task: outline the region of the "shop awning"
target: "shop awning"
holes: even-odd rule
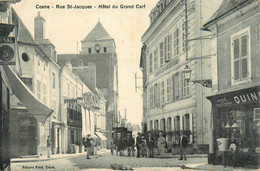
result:
[[[37,120],[38,121],[44,124],[46,120],[53,112],[53,110],[48,108],[48,107],[39,101],[34,95],[21,80],[13,71],[9,66],[3,66],[4,69],[7,77],[9,81],[12,91],[19,100],[24,104],[27,109]]]
[[[102,140],[107,140],[107,138],[100,132],[95,132],[96,135]]]

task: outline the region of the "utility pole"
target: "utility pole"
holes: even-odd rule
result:
[[[187,0],[184,0],[185,10],[185,50],[186,54],[185,52],[186,56],[186,61],[188,61],[188,5]]]

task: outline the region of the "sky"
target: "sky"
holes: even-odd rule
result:
[[[111,37],[115,40],[118,59],[119,89],[119,109],[122,116],[124,116],[125,108],[126,110],[127,120],[132,123],[140,124],[142,119],[142,91],[138,89],[136,93],[135,88],[135,73],[137,73],[140,78],[143,75],[139,67],[142,43],[141,42],[141,37],[149,26],[150,22],[149,13],[159,0],[22,0],[14,5],[13,7],[27,28],[34,37],[34,19],[40,11],[41,16],[46,20],[46,31],[45,38],[49,39],[54,45],[58,54],[77,53],[81,48],[81,42],[94,27],[99,20]],[[66,9],[67,5],[77,5],[92,6],[92,9]],[[138,5],[144,7],[139,9],[121,9],[119,5]],[[110,9],[98,9],[98,5],[110,5]],[[38,6],[49,6],[51,9],[37,9]],[[57,5],[61,6],[65,5],[65,9],[60,9],[56,8]],[[118,9],[112,9],[113,5],[118,5]],[[138,85],[141,86],[141,80],[139,79]]]

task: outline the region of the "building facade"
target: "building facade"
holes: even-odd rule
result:
[[[65,65],[66,61],[70,61],[73,67],[86,66],[93,62],[96,66],[96,87],[101,91],[102,91],[106,100],[106,134],[109,143],[111,141],[112,133],[112,128],[118,126],[118,81],[118,67],[116,50],[116,46],[114,40],[109,35],[100,22],[99,21],[95,27],[92,30],[82,41],[82,49],[80,54],[64,54],[58,55],[58,64]],[[84,75],[85,79],[89,79],[87,75]],[[80,78],[83,79],[83,77]]]
[[[260,77],[259,72],[260,52],[260,24],[259,14],[260,15],[259,1],[255,0],[245,0],[239,1],[225,0],[217,11],[203,27],[204,30],[209,31],[216,35],[212,40],[210,45],[213,51],[217,52],[217,58],[212,59],[212,64],[214,61],[213,74],[213,87],[214,95],[208,97],[212,104],[212,131],[211,146],[209,162],[216,164],[225,162],[217,159],[219,155],[226,155],[223,151],[227,151],[231,143],[236,144],[238,151],[238,155],[243,157],[243,162],[238,163],[245,165],[257,165],[259,168],[259,147],[260,123],[259,119],[260,103]]]
[[[50,72],[58,72],[59,68],[57,65],[53,66],[52,62],[36,43],[30,33],[14,10],[11,8],[11,21],[15,28],[13,34],[16,40],[15,56],[17,63],[13,66],[3,67],[5,75],[8,79],[9,86],[12,93],[10,107],[10,126],[11,138],[10,142],[11,148],[10,152],[12,157],[15,157],[23,155],[43,155],[47,154],[47,147],[46,143],[47,137],[51,135],[52,127],[51,121],[53,116],[59,116],[59,103],[53,107],[49,101],[50,94],[51,92],[49,82],[51,82]],[[56,95],[57,101],[59,101],[59,91]],[[58,77],[56,83],[58,86]],[[49,122],[45,122],[48,118]]]
[[[202,23],[209,17],[207,12],[209,9],[213,10],[217,7],[211,5],[205,1],[191,0],[187,1],[171,0],[160,0],[150,14],[150,25],[142,37],[142,41],[143,45],[141,53],[140,67],[143,73],[143,85],[144,89],[143,94],[143,132],[154,130],[164,131],[166,134],[166,138],[170,148],[174,144],[178,144],[179,138],[178,133],[183,130],[191,132],[189,139],[191,143],[195,143],[203,146],[207,146],[209,137],[208,130],[210,125],[211,107],[210,103],[206,100],[206,96],[211,94],[210,84],[211,74],[211,60],[203,57],[210,54],[210,49],[206,47],[207,40],[197,39],[208,35],[200,30]],[[190,81],[185,80],[183,73],[185,66],[189,66],[192,72]],[[203,85],[203,80],[208,80],[208,84]],[[187,32],[186,29],[185,21],[187,21]],[[187,8],[184,7],[187,3]]]

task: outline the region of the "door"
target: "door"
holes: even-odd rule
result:
[[[28,126],[28,153],[29,155],[33,155],[37,154],[37,138],[36,140],[37,134],[37,130],[36,126]]]

